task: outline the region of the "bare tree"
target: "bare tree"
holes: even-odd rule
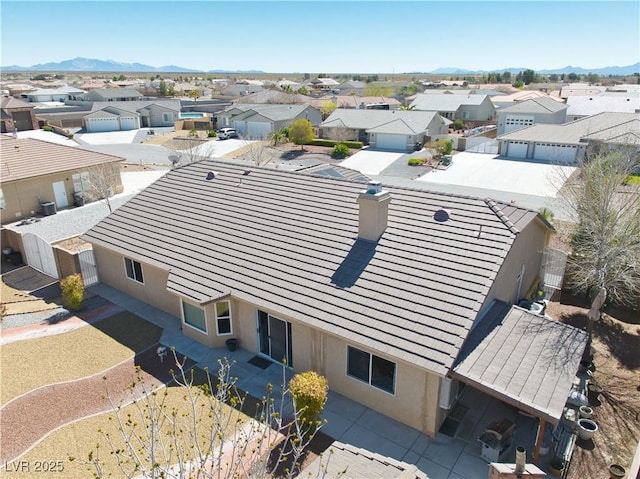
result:
[[[279,476],[291,478],[299,473],[302,460],[310,443],[323,425],[319,421],[309,429],[301,418],[304,409],[297,411],[293,400],[293,413],[288,416],[284,410],[286,397],[291,395],[287,386],[284,364],[282,390],[278,399],[272,386],[268,386],[266,394],[257,404],[255,418],[249,418],[239,412],[245,410],[247,396],[239,393],[235,386],[236,379],[231,376],[231,366],[227,360],[219,361],[219,370],[214,378],[207,371],[205,384],[196,386],[192,375],[171,349],[176,369],[172,377],[181,391],[182,405],[178,407],[166,403],[167,388],[158,389],[147,383],[139,376],[132,386],[129,403],[113,401],[107,388],[106,395],[112,405],[113,419],[119,433],[114,435],[101,431],[108,446],[108,453],[116,457],[119,471],[107,471],[98,446],[88,454],[88,463],[93,466],[97,478],[106,477],[117,472],[119,477],[166,478],[205,478],[228,479],[240,477],[255,478],[273,477],[277,470]],[[324,467],[320,467],[314,477],[323,477]]]
[[[609,298],[626,304],[640,295],[640,192],[637,185],[626,184],[630,175],[639,165],[637,156],[618,150],[595,155],[581,164],[581,173],[565,184],[565,194],[576,214],[577,221],[571,235],[572,254],[570,258],[570,285],[579,291],[596,293],[604,287]]]
[[[271,160],[271,156],[267,150],[268,146],[268,142],[263,140],[257,141],[247,141],[245,147],[245,152],[243,158],[252,162],[257,166],[262,166],[267,164]]]
[[[170,151],[169,158],[173,167],[182,166],[186,165],[207,157],[206,148],[203,146],[208,143],[208,139],[202,139],[197,136],[185,132],[185,136],[176,137],[163,145]]]
[[[112,206],[110,202],[110,197],[114,195],[118,186],[121,185],[120,165],[117,163],[105,163],[90,167],[87,171],[80,174],[80,179],[77,194],[81,194],[84,201],[88,202],[100,200],[104,201],[108,208],[110,213],[112,212]]]
[[[325,129],[325,130],[329,139],[334,140],[339,142],[353,140],[355,139],[355,134],[354,130],[344,127],[333,127]]]
[[[590,301],[597,301],[598,311],[605,305],[605,297],[619,303],[632,303],[640,297],[640,190],[637,185],[627,184],[629,176],[640,167],[636,151],[620,147],[615,149],[601,150],[596,155],[587,155],[581,166],[579,175],[572,176],[565,185],[563,194],[573,209],[577,220],[570,234],[572,252],[568,259],[567,283],[574,290],[586,293]],[[589,320],[588,331],[591,335],[593,324]],[[589,316],[594,318],[598,316],[593,311]]]

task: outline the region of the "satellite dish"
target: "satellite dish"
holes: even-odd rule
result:
[[[180,156],[176,155],[169,155],[168,158],[173,166],[175,166],[180,160]]]
[[[208,181],[215,179],[217,174],[216,172],[211,171],[207,173],[206,180],[210,180]]]

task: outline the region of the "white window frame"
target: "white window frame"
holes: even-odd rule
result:
[[[395,396],[397,377],[397,372],[398,370],[397,363],[381,356],[376,355],[370,352],[355,346],[347,345],[346,352],[346,367],[345,372],[347,376],[360,382],[367,384],[376,389],[392,396]],[[393,382],[392,391],[386,390],[372,383],[373,365],[373,356],[393,364],[394,366]],[[369,355],[368,376],[368,381],[365,381],[353,375],[349,374],[349,348],[352,348],[358,351]]]
[[[171,112],[164,112],[163,114],[162,112],[163,122],[165,123],[174,121],[174,114]]]
[[[6,207],[6,201],[4,197],[4,193],[3,192],[2,187],[0,187],[0,210],[4,210]]]
[[[196,304],[181,299],[181,308],[182,324],[192,329],[201,333],[208,334],[208,328],[207,326],[208,322],[207,317],[206,308]],[[186,316],[185,318],[184,305],[187,304],[192,307],[202,310],[203,315],[204,319],[204,330],[198,327],[187,322],[186,321]]]
[[[231,306],[231,301],[219,301],[214,304],[214,308],[216,329],[216,334],[219,336],[227,336],[233,334],[233,326]],[[218,316],[218,312],[217,305],[225,302],[228,306],[228,316],[224,317]],[[229,323],[229,332],[225,333],[220,333],[219,322],[220,319],[228,319]]]
[[[144,274],[142,266],[140,262],[127,257],[124,257],[125,276],[130,280],[135,282],[139,284],[144,284]],[[136,271],[135,266],[136,262],[139,266],[141,279],[136,278]],[[129,269],[127,266],[127,261],[131,263],[132,276],[129,276]]]

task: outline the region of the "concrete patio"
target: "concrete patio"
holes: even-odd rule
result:
[[[537,422],[534,418],[521,414],[517,410],[470,387],[465,387],[459,401],[465,410],[453,437],[440,433],[433,437],[429,437],[414,429],[334,392],[330,391],[323,415],[327,422],[323,429],[324,433],[344,443],[415,465],[431,479],[486,479],[488,475],[488,463],[481,458],[482,447],[478,439],[488,424],[497,419],[508,418],[516,424],[513,447],[500,459],[505,462],[515,462],[515,445],[523,445],[527,451],[527,462],[531,462],[537,427]],[[212,372],[218,369],[218,360],[226,358],[233,363],[231,375],[238,378],[236,386],[256,397],[263,397],[268,383],[272,384],[276,393],[283,381],[282,367],[274,363],[264,370],[247,362],[256,354],[241,348],[231,352],[223,348],[209,348],[183,335],[180,329],[180,320],[106,285],[98,284],[88,288],[94,293],[163,328],[161,343],[194,360],[199,367],[208,367]],[[285,412],[291,412],[291,404],[284,403]],[[286,370],[287,378],[292,376],[291,370]]]

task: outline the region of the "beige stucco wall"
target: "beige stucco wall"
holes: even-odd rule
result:
[[[44,176],[36,177],[18,181],[4,182],[1,185],[5,201],[5,208],[2,212],[2,224],[12,223],[31,216],[31,210],[37,215],[41,213],[40,202],[56,202],[54,193],[53,184],[59,182],[64,182],[67,199],[69,207],[74,207],[74,194],[73,174],[87,170],[75,170]],[[121,193],[123,189],[120,175],[118,174],[113,177],[117,178],[113,186],[114,194]],[[119,172],[120,167],[119,163],[115,163],[110,166]]]
[[[205,315],[207,323],[207,335],[187,325],[181,326],[184,334],[210,347],[224,347],[226,339],[237,338],[242,348],[258,354],[257,310],[261,309],[279,319],[292,322],[293,370],[299,372],[314,370],[325,376],[331,389],[377,411],[430,435],[435,435],[444,418],[443,411],[438,408],[441,378],[419,368],[333,335],[329,335],[275,311],[260,307],[235,298],[221,298],[231,302],[232,324],[232,335],[217,336],[213,303],[205,305]],[[126,277],[123,256],[94,245],[94,250],[99,273],[102,282],[123,291],[176,317],[181,318],[180,298],[166,291],[167,271],[142,263],[144,286]],[[396,363],[396,379],[395,394],[390,394],[346,375],[348,344]]]
[[[526,228],[517,236],[512,247],[499,271],[496,279],[483,305],[484,308],[494,299],[515,303],[523,297],[539,276],[543,250],[548,244],[551,232],[541,221],[536,219],[528,224]],[[525,272],[519,294],[518,293],[518,277],[524,264]]]
[[[124,259],[125,256],[99,246],[93,246],[99,276],[101,281],[142,301],[177,317],[181,317],[180,310],[180,302],[177,296],[167,292],[166,288],[168,272],[157,267],[141,262],[142,266],[144,285],[128,278],[126,274]],[[136,257],[127,256],[136,261]]]

